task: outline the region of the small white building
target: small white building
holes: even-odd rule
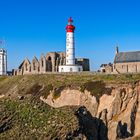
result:
[[[66,27],[66,65],[63,65],[59,66],[59,72],[78,72],[83,71],[83,67],[80,65],[76,65],[75,62],[76,58],[75,60],[75,49],[74,34],[75,26],[73,25],[72,24],[73,21],[71,17],[70,19],[69,17],[68,24]]]
[[[7,51],[4,49],[0,49],[0,75],[7,75]]]

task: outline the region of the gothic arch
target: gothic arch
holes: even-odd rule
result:
[[[52,59],[50,55],[48,58],[48,61],[52,61]]]
[[[53,57],[49,56],[47,58],[47,71],[52,72],[52,58]]]

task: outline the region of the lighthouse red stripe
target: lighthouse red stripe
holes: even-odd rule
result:
[[[68,29],[67,28],[66,32],[74,32],[74,30]]]

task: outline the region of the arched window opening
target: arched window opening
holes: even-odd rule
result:
[[[49,55],[48,60],[51,61],[51,57]]]
[[[50,71],[51,73],[52,69],[52,57],[50,55],[47,59],[47,71]]]
[[[43,68],[44,65],[44,61],[42,59],[41,64]]]
[[[36,70],[35,62],[33,62],[33,70]]]
[[[26,62],[25,66],[25,70],[28,71],[28,66]]]
[[[31,65],[29,68],[29,72],[31,72]]]

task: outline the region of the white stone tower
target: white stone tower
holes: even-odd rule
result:
[[[72,23],[73,21],[71,17],[70,17],[68,21],[68,25],[66,27],[66,65],[60,66],[59,67],[59,72],[78,72],[83,71],[83,67],[79,65],[75,65],[75,49],[74,34],[75,27]]]
[[[0,49],[0,75],[7,75],[7,53],[5,49]]]

